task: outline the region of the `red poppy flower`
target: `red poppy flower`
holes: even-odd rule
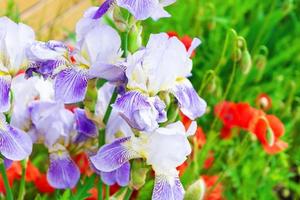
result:
[[[288,147],[288,144],[284,142],[279,139],[284,133],[284,126],[283,124],[276,116],[272,115],[266,115],[258,119],[255,125],[251,131],[255,134],[258,139],[262,144],[266,152],[270,154],[274,154],[279,152],[282,151]]]
[[[47,180],[46,174],[41,174],[34,182],[35,185],[39,192],[44,193],[53,193],[55,190],[52,186],[51,187]]]
[[[237,126],[239,117],[238,116],[238,112],[234,103],[230,102],[228,102],[224,101],[216,105],[214,111],[216,116],[222,121],[224,125],[230,128],[234,126]]]
[[[208,154],[208,156],[205,161],[204,164],[204,169],[208,169],[211,168],[214,162],[214,155],[213,151],[210,151]]]
[[[177,169],[179,172],[179,176],[182,176],[183,175],[185,171],[188,166],[188,163],[185,161],[182,165],[178,166]]]
[[[256,103],[257,107],[258,107],[263,110],[265,111],[269,110],[272,106],[272,100],[267,94],[263,93],[261,93],[261,94],[257,96],[256,101]]]
[[[207,200],[224,200],[223,193],[223,186],[220,182],[218,183],[216,182],[218,181],[219,177],[217,176],[212,176],[204,175],[202,177],[205,183],[206,189],[204,199]],[[217,185],[215,185],[216,183],[217,183]]]
[[[84,174],[88,176],[92,174],[93,173],[90,167],[88,158],[86,154],[85,153],[81,153],[77,155],[73,158],[73,159],[79,168],[82,175],[83,174]]]
[[[237,127],[249,131],[255,134],[258,139],[262,144],[266,152],[272,154],[277,153],[285,149],[288,145],[284,142],[278,139],[284,134],[284,126],[280,120],[276,116],[272,115],[267,115],[261,110],[253,108],[247,103],[241,103],[223,102],[218,104],[215,108],[215,112],[216,116],[220,118],[224,125],[221,131],[221,138],[227,138],[231,136],[231,127]]]
[[[204,133],[202,128],[200,127],[198,127],[195,134],[195,138],[198,145],[198,149],[199,148],[203,147],[206,142],[206,137],[205,133]]]
[[[41,175],[41,174],[38,168],[37,168],[29,161],[28,160],[27,165],[25,179],[28,182],[34,181],[33,182],[38,179]]]
[[[12,186],[14,181],[20,179],[22,174],[22,170],[21,166],[19,162],[13,162],[10,167],[6,170],[7,176],[10,186]],[[0,174],[0,193],[6,193],[5,188],[2,176]]]

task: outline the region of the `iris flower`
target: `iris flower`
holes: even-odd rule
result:
[[[159,97],[160,92],[169,93],[174,95],[178,102],[181,112],[193,120],[203,115],[206,109],[206,102],[200,98],[187,77],[191,76],[192,64],[190,57],[193,51],[200,43],[200,39],[194,39],[192,45],[187,51],[184,45],[175,37],[169,38],[167,34],[163,33],[159,34],[152,34],[146,47],[136,52],[128,57],[124,65],[126,66],[126,76],[128,80],[126,93],[117,99],[116,103],[113,106],[128,123],[134,128],[144,131],[152,131],[158,127],[158,123],[166,121],[165,103]]]
[[[0,97],[0,112],[5,112],[9,110],[10,106],[10,92],[11,80],[20,70],[26,66],[26,61],[25,51],[26,47],[34,41],[35,36],[33,30],[28,26],[21,23],[17,24],[12,21],[6,17],[1,17],[0,20],[0,92],[1,90]]]
[[[187,156],[191,153],[191,148],[187,137],[195,133],[196,128],[196,124],[192,123],[189,129],[186,131],[184,126],[181,122],[177,122],[162,128],[158,128],[152,132],[141,132],[139,137],[132,136],[120,138],[109,144],[107,144],[100,148],[96,155],[90,157],[91,161],[95,168],[103,172],[112,172],[118,169],[131,159],[142,158],[146,160],[147,164],[151,165],[155,172],[155,184],[153,192],[152,199],[156,200],[173,199],[183,199],[184,194],[184,190],[180,182],[178,172],[175,168],[179,166],[185,161]]]

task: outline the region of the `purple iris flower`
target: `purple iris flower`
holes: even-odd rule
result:
[[[55,101],[62,101],[65,103],[76,103],[84,100],[87,89],[88,81],[94,78],[102,78],[115,83],[123,83],[125,80],[125,75],[124,68],[122,64],[123,60],[121,57],[122,53],[121,48],[121,40],[117,32],[112,28],[106,25],[96,24],[98,25],[77,34],[78,40],[75,50],[70,53],[65,46],[58,42],[51,41],[47,43],[43,43],[37,42],[30,47],[28,51],[28,57],[31,62],[31,67],[27,70],[27,74],[31,75],[34,71],[46,77],[50,76],[55,79],[54,87],[55,89]]]
[[[75,113],[76,126],[77,134],[74,140],[77,143],[83,142],[90,138],[95,138],[98,134],[98,130],[96,124],[86,116],[85,111],[86,110],[78,108],[76,110],[75,108]]]
[[[166,113],[164,110],[166,106],[163,101],[162,101],[157,97],[148,97],[139,92],[135,91],[130,91],[125,94],[119,98],[117,100],[113,106],[114,110],[120,114],[127,122],[130,126],[136,129],[143,131],[151,131],[158,128],[158,123],[164,122],[167,120]]]
[[[33,72],[41,75],[45,78],[47,78],[53,76],[56,68],[63,66],[67,64],[68,54],[69,52],[67,47],[64,43],[57,41],[39,42],[37,41],[32,44],[26,49],[26,55],[28,59],[30,62],[29,66],[26,71],[26,76],[29,77],[33,76]]]
[[[34,126],[34,133],[37,140],[42,140],[46,146],[51,148],[54,145],[61,139],[66,139],[67,142],[71,135],[71,134],[74,129],[74,114],[70,111],[64,108],[64,104],[59,102],[47,101],[38,101],[31,103],[29,110],[30,112],[33,128]]]
[[[1,112],[0,114],[0,136],[1,140],[0,149],[0,153],[6,158],[10,160],[22,160],[29,156],[31,154],[32,150],[32,141],[28,134],[25,133],[25,132],[6,123],[5,117]]]
[[[102,146],[96,154],[90,157],[90,159],[95,168],[100,171],[105,173],[103,178],[107,178],[107,182],[114,180],[115,175],[120,168],[131,159],[140,158],[144,158],[149,166],[150,164],[155,172],[155,184],[152,197],[153,200],[162,200],[167,199],[182,200],[184,195],[184,190],[178,176],[178,171],[175,169],[183,163],[191,152],[190,144],[187,138],[190,135],[195,133],[197,126],[195,122],[191,124],[187,132],[182,122],[179,121],[162,128],[157,128],[156,130],[149,132],[140,132],[139,138],[135,136],[120,138],[109,144]]]
[[[53,153],[50,154],[50,162],[49,167],[47,173],[47,179],[50,185],[55,188],[59,189],[74,188],[76,185],[80,177],[80,172],[78,167],[75,163],[71,158],[67,152],[62,150],[57,152]]]
[[[176,0],[106,0],[93,15],[93,19],[97,19],[102,17],[109,9],[113,4],[114,2],[119,6],[126,9],[138,20],[144,20],[150,17],[154,19],[154,20],[158,20],[160,18],[166,17],[170,17],[170,15],[166,10],[165,12],[164,7],[168,6],[176,2]]]

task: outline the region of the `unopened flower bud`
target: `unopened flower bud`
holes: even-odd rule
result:
[[[130,52],[134,52],[138,50],[142,45],[142,35],[141,37],[142,31],[142,26],[139,24],[134,24],[131,28],[128,37],[128,49]]]
[[[138,190],[144,185],[146,181],[146,177],[147,173],[149,170],[150,169],[146,166],[145,165],[142,160],[135,160],[132,162],[131,169],[131,179],[130,186],[136,190]]]
[[[257,68],[261,70],[264,69],[265,65],[266,66],[267,59],[265,55],[258,55],[255,57],[255,61],[253,62],[255,62],[255,66],[257,66]]]
[[[248,50],[244,50],[242,53],[242,57],[240,65],[241,65],[241,69],[243,74],[248,74],[250,72],[252,65],[252,61],[251,56]]]
[[[242,52],[240,48],[237,48],[237,50],[236,48],[232,54],[232,60],[236,62],[240,61],[242,57]]]
[[[200,179],[192,184],[192,185],[189,186],[185,194],[184,200],[202,200],[204,198],[205,190],[205,183],[203,179],[202,178]]]
[[[122,9],[116,6],[115,7],[113,13],[113,19],[117,28],[122,32],[125,32],[127,28],[128,24],[127,26],[127,20],[122,11]]]

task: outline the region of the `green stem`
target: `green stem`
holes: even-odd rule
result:
[[[99,176],[99,181],[97,186],[98,194],[98,200],[103,200],[103,183],[100,177]]]
[[[22,176],[21,178],[19,191],[18,200],[23,200],[25,195],[26,190],[25,185],[25,178],[26,172],[27,160],[23,160],[22,162],[21,160],[22,172]]]
[[[7,200],[13,200],[13,196],[9,183],[8,178],[7,176],[5,167],[4,162],[2,159],[0,162],[1,162],[0,165],[0,169],[4,184],[5,187]]]
[[[110,186],[108,185],[106,185],[105,188],[106,189],[105,194],[105,200],[109,200],[110,198]]]
[[[133,192],[133,190],[129,188],[128,188],[124,197],[124,200],[129,200]]]

